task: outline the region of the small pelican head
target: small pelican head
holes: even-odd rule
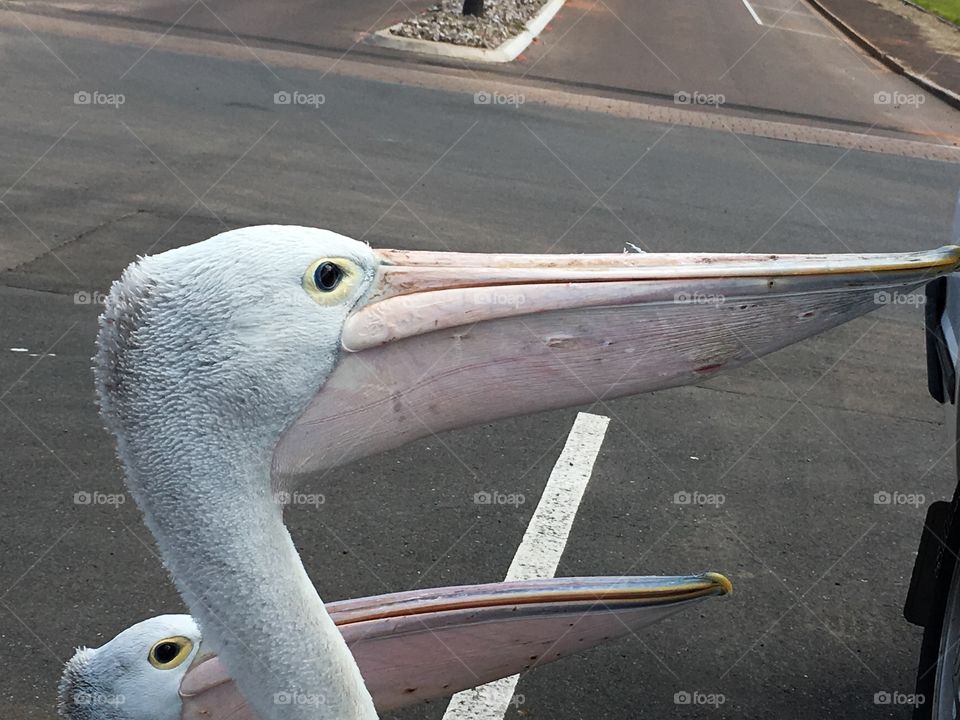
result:
[[[181,682],[197,652],[200,642],[200,631],[190,615],[165,615],[141,622],[127,629],[99,648],[80,648],[66,664],[60,681],[58,711],[63,720],[178,720],[182,711],[178,692]]]

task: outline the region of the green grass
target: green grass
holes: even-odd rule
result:
[[[947,19],[956,24],[960,25],[960,0],[911,0],[915,3]]]

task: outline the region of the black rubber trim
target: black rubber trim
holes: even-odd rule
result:
[[[947,278],[942,277],[928,283],[925,289],[926,300],[925,307],[925,330],[928,391],[935,400],[943,405],[949,397],[949,403],[955,404],[955,371],[940,321],[946,304]]]
[[[936,594],[936,582],[943,549],[946,544],[952,510],[950,501],[939,501],[929,505],[903,611],[904,618],[912,624],[925,627],[930,620]]]

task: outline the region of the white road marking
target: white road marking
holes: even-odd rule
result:
[[[741,0],[757,24],[762,26],[763,24],[756,12],[749,2],[749,0]]]
[[[555,465],[506,576],[507,581],[554,577],[608,425],[610,418],[580,412],[569,434],[563,450]],[[442,720],[502,720],[513,699],[519,676],[518,674],[454,695]]]
[[[819,33],[780,26],[770,26],[772,30],[776,30],[790,32],[803,35],[821,38],[824,39],[834,40],[834,41],[844,39],[839,36],[828,35]]]
[[[21,353],[27,353],[29,357],[38,357],[42,356],[56,357],[56,353],[43,353],[45,354],[30,352],[28,348],[16,347],[12,347],[8,349],[12,352]]]
[[[811,13],[807,10],[801,11],[790,9],[783,9],[774,7],[767,5],[754,4],[754,7],[773,13],[784,14],[790,14],[808,18],[812,17]]]

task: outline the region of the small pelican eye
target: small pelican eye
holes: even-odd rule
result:
[[[152,646],[148,658],[151,665],[158,669],[167,670],[175,668],[181,664],[189,655],[192,649],[192,643],[188,638],[179,636],[164,639],[159,641]]]
[[[172,661],[179,654],[180,646],[174,642],[164,642],[154,647],[153,652],[153,656],[156,661],[161,664],[166,664]]]
[[[351,294],[362,274],[355,262],[346,258],[336,257],[325,257],[317,260],[310,265],[303,276],[302,283],[303,289],[319,304],[329,306],[344,302]]]
[[[339,285],[344,275],[343,270],[336,264],[329,261],[320,263],[314,272],[314,281],[317,288],[324,292],[331,292]]]

